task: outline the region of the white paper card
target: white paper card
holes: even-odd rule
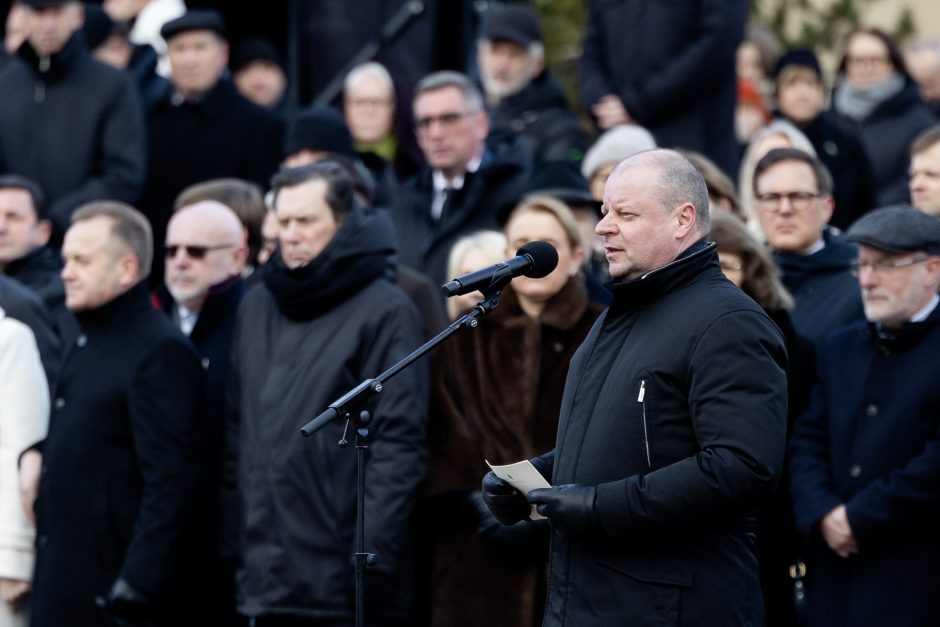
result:
[[[508,483],[525,495],[535,489],[552,487],[532,464],[527,460],[512,464],[500,466],[494,466],[487,461],[487,464],[497,477]],[[530,519],[536,520],[545,518],[536,512],[536,506],[532,504]]]

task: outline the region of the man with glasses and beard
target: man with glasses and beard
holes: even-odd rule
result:
[[[940,348],[940,296],[940,220],[907,206],[881,209],[862,217],[847,233],[848,239],[859,243],[859,253],[851,268],[858,279],[867,320],[828,338],[819,356],[819,378],[808,410],[797,420],[791,442],[790,479],[798,531],[809,537],[811,547],[808,576],[809,625],[930,625],[940,613],[940,570],[940,544],[936,533],[940,517],[940,371],[931,367]]]

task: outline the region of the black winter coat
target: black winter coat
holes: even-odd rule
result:
[[[502,211],[518,202],[525,193],[530,174],[529,162],[520,148],[505,143],[497,154],[487,151],[478,171],[466,175],[463,188],[459,190],[442,219],[436,223],[430,215],[433,196],[432,172],[428,167],[403,185],[391,210],[399,244],[400,262],[426,275],[439,286],[453,277],[445,277],[446,266],[451,247],[460,237],[485,229],[501,230],[497,217]]]
[[[730,175],[737,170],[738,152],[733,123],[737,95],[735,65],[735,52],[744,35],[748,4],[745,0],[673,0],[658,2],[646,0],[592,0],[581,60],[580,90],[583,104],[589,110],[605,93],[618,95],[629,113],[638,123],[651,131],[660,146],[688,148],[705,154]]]
[[[773,257],[782,273],[782,281],[795,300],[795,308],[790,312],[793,325],[799,335],[818,345],[826,336],[865,319],[858,280],[850,274],[849,264],[857,255],[857,247],[826,229],[823,234],[826,245],[823,249],[810,255],[803,256],[794,254],[774,253]]]
[[[754,546],[754,511],[762,498],[773,490],[782,468],[786,425],[786,352],[780,332],[759,307],[722,276],[714,244],[705,246],[703,239],[678,260],[633,281],[613,283],[614,299],[572,359],[563,397],[556,449],[544,461],[554,458],[552,483],[597,485],[596,513],[602,525],[590,536],[553,536],[545,626],[694,625],[755,625],[764,620]]]
[[[851,627],[893,625],[898,627],[934,625],[940,615],[940,540],[937,536],[940,518],[940,370],[932,366],[940,349],[940,308],[936,308],[924,323],[908,323],[891,339],[879,337],[873,324],[859,324],[830,338],[819,355],[819,381],[813,392],[810,407],[797,421],[790,447],[790,476],[798,531],[811,539],[807,594],[810,626],[836,625]],[[846,506],[848,520],[860,551],[846,560],[829,550],[818,530],[820,520],[839,503]]]
[[[160,250],[164,244],[165,230],[177,195],[190,185],[217,178],[236,177],[256,183],[264,189],[268,188],[271,175],[277,170],[284,151],[285,129],[282,119],[242,97],[228,79],[222,78],[199,102],[193,103],[179,100],[177,95],[171,92],[151,107],[147,124],[150,138],[148,157],[149,167],[146,190],[139,207],[151,221],[156,249]],[[163,275],[162,264],[156,264],[151,277],[151,285],[157,286]]]
[[[194,589],[192,579],[199,569],[193,557],[198,541],[193,535],[195,506],[203,476],[199,452],[203,436],[199,416],[202,399],[203,373],[192,347],[165,316],[152,308],[144,282],[99,308],[79,314],[83,333],[69,346],[55,392],[49,433],[43,445],[44,463],[37,504],[37,558],[31,609],[31,627],[102,627],[106,625],[94,597],[105,596],[118,576],[154,600],[150,616],[156,625],[187,625],[185,601]]]
[[[60,53],[51,56],[46,70],[29,44],[25,43],[0,73],[0,166],[3,172],[24,175],[37,182],[46,194],[50,216],[58,232],[63,233],[69,223],[72,210],[84,202],[101,199],[111,199],[134,203],[142,190],[145,176],[145,125],[138,95],[129,77],[122,71],[106,66],[92,58],[77,35],[73,35]]]
[[[920,96],[917,85],[907,77],[905,88],[881,104],[864,120],[856,121],[833,108],[837,121],[846,129],[860,137],[871,166],[875,191],[875,207],[910,202],[908,186],[909,151],[912,141],[925,129],[936,124],[936,120]]]
[[[308,266],[288,271],[277,250],[263,269],[265,284],[249,291],[244,298],[234,340],[230,403],[228,488],[236,488],[240,505],[241,567],[237,579],[240,613],[251,617],[277,614],[345,624],[353,621],[356,455],[353,447],[338,448],[345,424],[336,419],[308,439],[300,436],[300,428],[351,388],[387,369],[421,344],[423,323],[411,300],[387,279],[394,252],[387,215],[358,209],[346,218],[328,246]],[[393,378],[373,403],[365,501],[365,547],[378,555],[378,564],[367,572],[367,612],[370,620],[410,625],[411,586],[408,527],[416,489],[425,474],[427,459],[425,432],[430,379],[425,359]]]
[[[834,119],[831,113],[823,112],[801,129],[812,144],[819,158],[832,174],[833,182],[833,198],[836,206],[828,223],[844,231],[859,217],[874,208],[875,192],[871,169],[865,150],[856,133],[850,132]]]
[[[588,140],[577,118],[569,108],[561,88],[547,69],[536,77],[520,92],[504,99],[495,106],[488,109],[490,115],[491,133],[518,137],[523,146],[530,152],[534,163],[558,161],[579,163],[588,146]]]

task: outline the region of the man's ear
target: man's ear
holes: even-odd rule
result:
[[[34,230],[32,241],[35,247],[41,247],[47,245],[50,239],[52,231],[52,226],[51,221],[43,219],[38,221]]]
[[[685,203],[676,209],[676,239],[684,239],[691,231],[697,227],[698,218],[696,209],[692,203]]]
[[[128,289],[137,284],[140,280],[140,266],[139,261],[136,256],[131,252],[126,252],[118,259],[117,263],[119,270],[119,281],[121,286]]]

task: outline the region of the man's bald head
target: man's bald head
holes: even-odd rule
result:
[[[166,286],[177,303],[190,311],[198,312],[207,298],[210,288],[244,272],[247,253],[246,236],[244,228],[235,213],[224,204],[211,200],[205,200],[183,207],[173,215],[167,227],[166,246]]]
[[[668,212],[685,203],[691,204],[695,209],[697,232],[700,238],[706,236],[710,230],[708,190],[704,179],[699,170],[678,151],[667,149],[654,149],[635,154],[619,163],[611,173],[610,179],[621,176],[636,176],[636,169],[644,169],[650,174],[646,180],[652,192],[662,203],[664,210]]]

